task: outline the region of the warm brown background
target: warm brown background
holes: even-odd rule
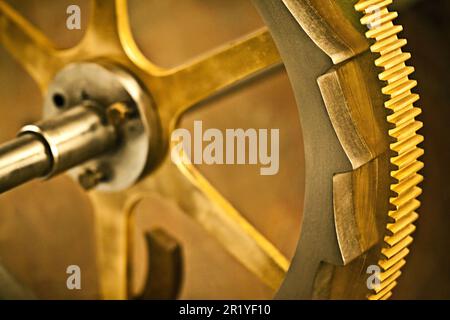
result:
[[[450,160],[448,126],[450,113],[446,97],[450,67],[449,34],[450,2],[446,0],[418,1],[416,5],[402,10],[399,22],[403,24],[417,71],[415,76],[419,81],[422,100],[426,156],[424,192],[419,226],[405,272],[395,293],[395,298],[450,298],[450,226],[449,187],[445,179],[450,178],[448,167]],[[18,279],[34,290],[40,298],[97,298],[93,228],[89,204],[80,189],[66,177],[45,184],[35,183],[0,197],[0,258]],[[292,254],[299,229],[302,204],[302,143],[295,105],[285,73],[281,70],[240,90],[205,105],[186,116],[183,125],[189,127],[193,120],[203,119],[206,127],[281,127],[281,169],[279,175],[273,178],[259,177],[256,169],[203,167],[203,172],[235,206],[288,256]],[[141,1],[130,1],[130,13],[134,33],[141,48],[150,59],[163,66],[176,65],[214,47],[262,26],[262,22],[248,0],[157,0]],[[150,196],[137,208],[138,222],[142,231],[160,225],[183,241],[189,263],[182,298],[269,298],[271,293],[232,259],[198,227],[169,202]],[[37,88],[26,74],[0,47],[0,142],[12,138],[20,126],[40,117],[40,98]],[[89,9],[88,1],[10,0],[11,4],[37,25],[61,47],[70,47],[82,37],[82,31],[68,31],[65,27],[65,10],[69,4],[78,3],[82,9],[84,27]],[[70,264],[79,264],[83,273],[83,288],[81,292],[67,290],[65,286],[65,268]]]

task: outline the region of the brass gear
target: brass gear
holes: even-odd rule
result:
[[[355,7],[359,11],[377,8],[382,15],[367,14],[361,22],[370,26],[379,23],[379,27],[367,31],[366,36],[377,40],[370,50],[382,54],[375,64],[385,68],[379,79],[389,83],[381,91],[371,56],[367,54],[368,42],[355,24],[354,0],[338,2],[327,0],[254,1],[272,33],[264,29],[181,67],[166,69],[155,66],[142,55],[133,39],[129,25],[126,0],[93,0],[93,11],[87,32],[80,44],[68,50],[58,50],[38,31],[4,2],[0,0],[0,41],[25,68],[45,93],[51,80],[62,67],[73,62],[105,60],[123,66],[139,79],[150,93],[158,110],[163,132],[163,150],[168,151],[168,132],[174,129],[181,114],[198,102],[260,71],[284,62],[299,100],[305,131],[309,131],[305,144],[311,152],[307,164],[309,179],[307,210],[296,256],[291,263],[228,202],[193,166],[181,165],[176,166],[163,156],[159,167],[125,192],[109,194],[89,192],[95,212],[98,241],[100,288],[102,298],[127,298],[130,292],[128,275],[130,238],[134,208],[142,197],[150,192],[173,198],[176,204],[212,234],[231,254],[273,290],[280,288],[278,298],[359,298],[367,296],[365,267],[376,262],[384,271],[381,275],[381,286],[369,295],[370,299],[388,299],[404,264],[417,216],[415,211],[420,204],[416,198],[422,191],[416,186],[423,178],[417,172],[424,166],[418,159],[424,151],[416,146],[424,140],[416,131],[423,125],[414,119],[421,111],[413,105],[419,96],[410,92],[416,83],[408,78],[413,69],[404,65],[410,55],[400,51],[406,42],[396,37],[401,28],[391,22],[397,16],[386,8],[393,0],[361,0]],[[393,126],[387,127],[385,110],[379,110],[381,93],[392,96],[384,105],[392,112],[386,118]],[[389,189],[396,193],[387,204]],[[220,72],[223,65],[228,66],[228,73]],[[321,150],[321,143],[331,150]],[[388,142],[387,131],[394,140]],[[387,227],[388,235],[380,237]],[[395,182],[391,183],[389,172]]]
[[[167,69],[156,66],[143,55],[134,41],[130,27],[126,0],[92,0],[90,23],[81,42],[71,49],[57,49],[43,34],[5,2],[0,0],[0,42],[34,79],[44,96],[53,78],[66,65],[78,62],[106,60],[111,64],[116,64],[133,74],[150,94],[157,108],[162,130],[159,166],[134,186],[123,192],[111,193],[88,192],[95,214],[100,290],[100,296],[107,299],[126,299],[130,293],[130,249],[132,245],[133,219],[134,208],[146,194],[154,193],[173,200],[185,213],[201,225],[233,256],[270,288],[274,290],[279,286],[290,263],[285,256],[240,214],[200,173],[193,165],[181,164],[175,165],[167,154],[170,133],[177,125],[182,114],[198,103],[226,89],[230,86],[281,64],[280,57],[268,30],[264,28],[178,67]],[[228,67],[227,72],[220,72],[223,65]]]

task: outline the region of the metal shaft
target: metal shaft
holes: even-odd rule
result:
[[[23,128],[19,137],[12,141],[0,146],[0,194],[35,178],[52,176],[70,169],[111,149],[117,144],[117,136],[115,128],[105,122],[102,114],[92,106],[75,106],[61,114],[33,125],[28,125]]]
[[[40,141],[38,137],[30,134],[26,134],[12,141],[0,146],[0,193],[2,193],[37,177],[44,176],[51,170],[51,158],[44,143]]]

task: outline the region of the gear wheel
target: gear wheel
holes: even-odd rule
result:
[[[100,297],[108,299],[132,298],[130,284],[133,222],[136,205],[147,195],[154,193],[170,199],[223,246],[227,252],[274,292],[275,298],[306,299],[386,299],[391,296],[412,241],[419,202],[422,162],[417,160],[424,152],[418,146],[424,138],[416,133],[423,125],[415,119],[422,111],[414,105],[420,97],[410,91],[418,84],[408,76],[415,70],[404,63],[411,57],[401,49],[407,42],[396,35],[403,29],[392,24],[397,14],[388,10],[392,0],[341,1],[321,0],[255,0],[254,3],[267,27],[175,69],[158,67],[144,56],[133,39],[125,0],[92,0],[91,20],[83,40],[73,48],[61,50],[54,47],[46,37],[7,4],[0,0],[0,42],[36,81],[46,99],[45,110],[61,115],[65,114],[53,108],[58,90],[67,89],[69,100],[85,111],[82,99],[95,97],[93,105],[89,105],[89,119],[95,118],[100,105],[106,105],[108,115],[115,115],[113,125],[100,132],[109,144],[113,138],[109,133],[122,123],[128,114],[133,114],[149,141],[138,149],[149,149],[137,165],[123,168],[121,158],[109,161],[124,178],[105,187],[106,173],[96,171],[105,160],[94,162],[96,170],[69,171],[91,190],[87,193],[95,212],[96,238]],[[284,63],[297,102],[303,134],[305,158],[305,199],[300,237],[291,261],[244,217],[193,165],[172,163],[168,156],[170,135],[185,112],[206,99],[280,64]],[[151,271],[143,297],[173,298],[179,292],[183,262],[176,239],[161,231],[156,231],[147,237]],[[379,276],[380,285],[368,289],[366,272],[370,266],[378,266],[382,271]],[[65,169],[80,168],[56,158],[50,142],[44,151],[54,156],[46,165]],[[118,98],[104,90],[104,82],[114,87]],[[95,150],[90,150],[88,160],[98,160]],[[33,135],[42,135],[41,141],[48,137],[35,129]],[[130,134],[121,128],[128,144]],[[385,69],[378,76],[378,66]],[[373,52],[380,55],[374,62]],[[134,106],[130,113],[127,103]],[[359,12],[366,13],[360,20]]]

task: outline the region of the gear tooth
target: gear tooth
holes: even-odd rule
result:
[[[401,275],[402,274],[400,270],[398,270],[395,272],[383,281],[381,282],[379,286],[377,286],[374,290],[376,294],[380,292],[387,287],[392,283],[396,281]]]
[[[403,194],[412,188],[416,186],[421,183],[424,179],[422,175],[418,174],[415,174],[409,178],[391,186],[391,190],[395,192],[399,195]]]
[[[408,80],[398,86],[395,91],[394,91],[388,94],[392,97],[395,97],[404,93],[408,93],[411,94],[410,90],[411,90],[417,86],[417,81],[415,80]]]
[[[397,95],[386,102],[385,103],[385,107],[396,112],[406,107],[411,106],[420,99],[418,94],[412,94],[408,92],[404,93],[399,95]]]
[[[391,79],[393,78],[393,74],[394,74],[399,71],[406,67],[406,65],[404,64],[399,64],[379,74],[378,76],[380,80],[389,82],[393,82]]]
[[[370,48],[371,52],[376,53],[381,53],[384,47],[387,47],[398,40],[398,37],[395,35],[393,35],[381,41],[376,42],[370,46]]]
[[[393,0],[360,0],[354,6],[357,11],[363,12],[369,9],[376,10],[386,7],[391,4],[392,4]]]
[[[371,28],[370,25],[371,23],[376,22],[378,22],[380,26],[381,24],[380,22],[382,17],[386,15],[390,13],[389,12],[387,9],[388,8],[383,8],[378,10],[373,10],[369,12],[366,13],[360,20],[361,24],[365,24],[370,26],[368,27]]]
[[[391,175],[396,179],[400,181],[406,180],[408,178],[414,175],[424,167],[424,163],[420,161],[415,161],[410,164],[410,165],[395,171],[393,171]]]
[[[393,35],[395,35],[403,31],[403,27],[401,26],[393,26],[391,22],[386,24],[382,25],[372,29],[366,32],[366,37],[369,38],[374,38],[378,41],[383,40]]]
[[[389,259],[397,254],[402,250],[406,248],[413,242],[413,238],[410,236],[408,236],[393,246],[388,248],[384,248],[382,249],[382,253],[385,257]]]
[[[372,11],[366,13],[360,20],[361,24],[366,24],[371,29],[375,28],[380,25],[388,23],[398,17],[398,13],[396,12],[389,12],[387,8],[385,8],[387,7],[376,10],[370,10]]]
[[[377,66],[384,67],[386,71],[387,70],[391,69],[399,65],[402,65],[411,58],[411,54],[409,53],[405,53],[401,52],[401,49],[397,49],[399,50],[396,50],[381,58],[377,59],[378,63]]]
[[[398,271],[406,264],[406,260],[402,259],[386,271],[385,272],[381,272],[379,276],[381,282],[385,281],[385,280]]]
[[[412,162],[417,161],[423,154],[424,156],[424,150],[421,148],[414,148],[408,152],[400,156],[398,156],[391,158],[391,163],[398,167],[400,169],[410,165]]]
[[[398,282],[394,281],[385,288],[378,293],[376,294],[371,295],[367,298],[370,300],[379,300],[390,293],[391,293],[392,289],[398,284],[396,283]]]
[[[385,33],[388,30],[392,28],[392,25],[390,24],[384,24],[386,25],[382,25],[376,28],[373,28],[366,32],[365,34],[366,38],[371,39],[376,38],[377,36],[377,35]],[[393,35],[395,35],[398,33],[393,33],[383,38],[385,39]],[[382,39],[377,39],[380,40],[384,40]]]
[[[387,117],[388,121],[396,126],[400,126],[406,123],[408,123],[415,119],[415,117],[416,117],[421,114],[421,109],[419,108],[414,107],[410,106],[410,108],[405,108],[393,113]]]
[[[372,19],[372,21],[368,23],[367,24],[370,29],[375,28],[380,25],[385,24],[392,23],[392,21],[398,17],[398,13],[396,12],[388,12],[387,9],[383,9],[373,14],[374,16],[379,18]]]
[[[391,145],[391,150],[395,151],[399,155],[401,155],[409,151],[424,141],[424,140],[423,136],[417,134],[413,136],[404,141],[399,141],[392,144]]]
[[[393,51],[401,48],[407,45],[407,40],[405,39],[399,39],[394,42],[380,48],[380,49],[378,52],[382,55],[388,54],[389,53]]]
[[[407,66],[402,65],[404,64],[400,64],[396,66],[386,71],[388,72],[384,74],[380,74],[380,80],[386,81],[390,84],[391,84],[403,78],[406,78],[413,73],[414,73],[415,69],[413,67]]]
[[[409,250],[406,246],[405,248],[401,250],[398,254],[389,259],[380,260],[378,263],[380,267],[384,270],[388,270],[389,269],[396,264],[401,260],[405,258],[409,253]]]
[[[403,229],[390,236],[386,236],[384,239],[385,242],[391,246],[393,246],[406,237],[411,235],[416,229],[416,226],[413,224],[409,224],[411,225],[408,225]],[[418,214],[417,216],[416,220],[418,218]]]
[[[395,81],[389,81],[388,79],[388,85],[382,88],[382,93],[386,95],[390,95],[394,93],[395,94],[397,90],[398,87],[403,84],[409,80],[407,76],[406,77],[402,77],[399,79]]]
[[[404,76],[397,80],[392,82],[388,85],[382,89],[382,93],[386,95],[396,96],[401,94],[407,91],[409,91],[417,85],[417,82],[414,80],[409,80],[408,76]]]
[[[393,293],[391,292],[393,291],[389,291],[388,293],[379,299],[380,300],[386,300],[390,299]]]
[[[398,141],[405,140],[410,137],[416,134],[416,132],[422,128],[424,124],[420,121],[414,121],[414,120],[410,122],[407,122],[393,129],[389,130],[389,132],[390,136],[396,138]]]
[[[398,207],[398,209],[393,211],[389,212],[389,216],[395,220],[396,221],[400,220],[411,212],[418,209],[420,207],[420,203],[417,199],[412,199],[412,200],[406,203],[402,206]]]
[[[413,211],[399,219],[394,222],[396,223],[389,224],[387,225],[387,229],[391,231],[394,235],[405,230],[410,226],[414,226],[413,223],[418,219],[419,215],[414,211]]]
[[[391,204],[392,204],[397,207],[397,208],[402,206],[413,199],[418,197],[422,193],[422,189],[418,187],[413,187],[413,188],[407,191],[407,192],[397,196],[390,199]]]
[[[395,58],[398,58],[402,53],[403,52],[399,49],[398,49],[394,51],[389,53],[390,54],[380,56],[380,57],[375,60],[375,65],[379,67],[385,67],[385,69],[389,69],[389,67],[386,67],[390,61]],[[396,63],[392,66],[395,66],[404,61],[400,61],[402,62]]]

